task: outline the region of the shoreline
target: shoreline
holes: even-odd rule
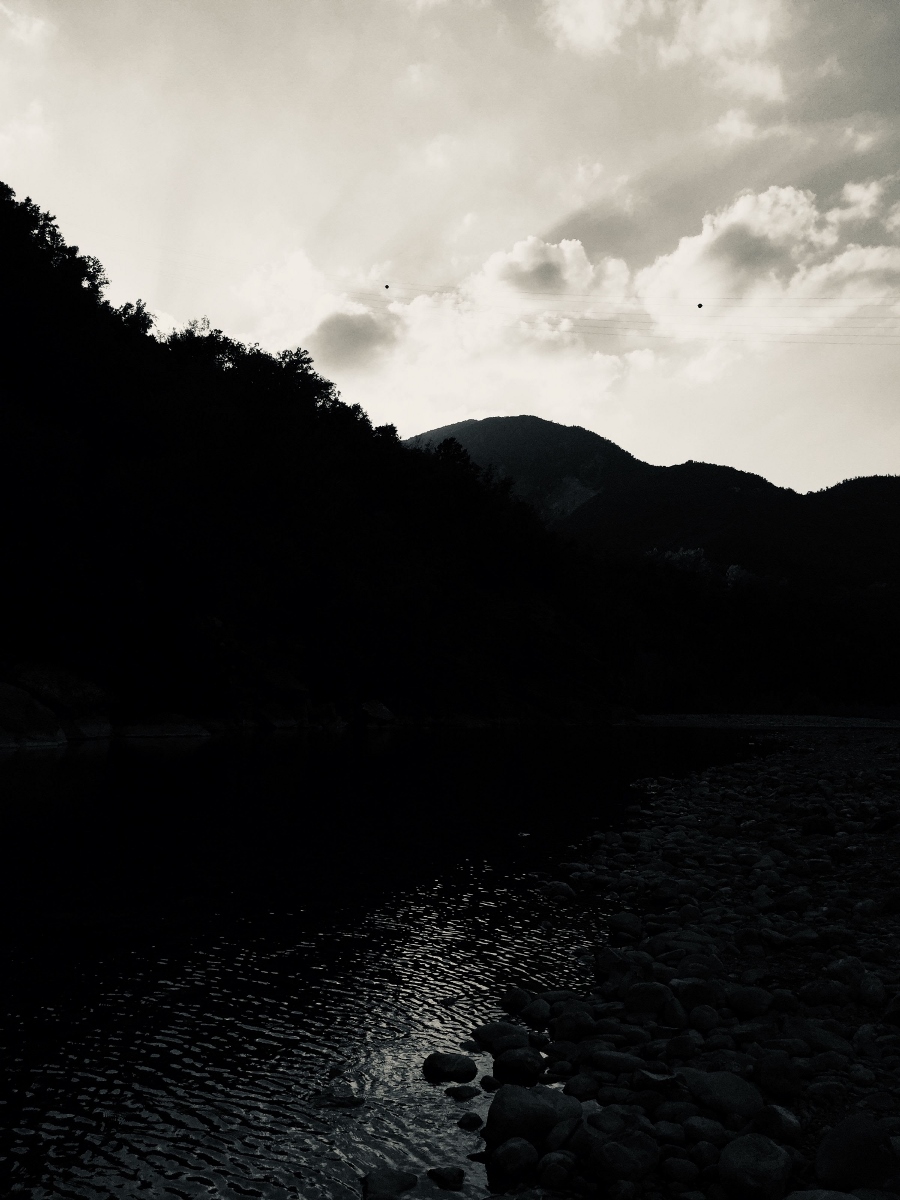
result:
[[[632,785],[635,798],[619,828],[593,835],[538,888],[560,907],[590,905],[610,932],[593,957],[595,983],[587,993],[512,988],[500,1001],[499,1019],[479,1026],[457,1052],[490,1051],[495,1065],[477,1090],[494,1093],[485,1124],[468,1119],[485,1144],[470,1157],[486,1164],[491,1192],[534,1196],[605,1195],[611,1199],[772,1200],[797,1192],[853,1193],[857,1200],[891,1200],[900,1194],[900,741],[897,722],[854,725],[768,726],[770,754],[749,761],[711,768],[684,779],[646,778]],[[475,1078],[475,1062],[451,1078]]]

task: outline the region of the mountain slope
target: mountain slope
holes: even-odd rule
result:
[[[572,512],[597,492],[607,480],[642,472],[648,467],[611,441],[578,426],[565,426],[532,415],[469,420],[428,431],[406,441],[407,446],[437,445],[445,439],[453,438],[464,448],[474,462],[484,469],[492,468],[499,476],[512,478],[516,495],[530,503],[547,523],[551,524]]]
[[[808,585],[849,588],[900,585],[900,477],[877,477],[849,480],[820,492],[802,495],[753,474],[725,466],[692,461],[664,468],[644,463],[597,434],[524,415],[465,422],[420,434],[413,444],[436,444],[444,437],[455,437],[478,464],[512,476],[515,493],[530,501],[546,522],[562,535],[603,556],[658,554],[701,551],[704,560],[724,571],[733,565],[753,574]],[[586,490],[593,492],[576,505],[571,502]]]

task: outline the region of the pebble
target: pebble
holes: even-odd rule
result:
[[[642,804],[629,807],[623,828],[596,835],[555,872],[538,905],[581,904],[605,913],[610,939],[593,950],[593,983],[582,992],[512,986],[499,1003],[507,1016],[474,1029],[474,1044],[494,1055],[493,1075],[481,1078],[481,1090],[493,1093],[483,1131],[491,1191],[545,1189],[560,1196],[600,1193],[616,1200],[850,1200],[900,1200],[900,865],[899,746],[869,733],[855,738],[813,734],[751,762],[714,768],[688,780],[648,779],[634,785]],[[439,1053],[425,1075],[469,1082],[477,1073],[472,1059]],[[447,1088],[452,1099],[470,1099],[477,1089]]]

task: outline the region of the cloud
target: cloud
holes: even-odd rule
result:
[[[699,62],[709,69],[709,78],[714,85],[766,101],[783,100],[784,90],[780,68],[765,57],[785,33],[788,26],[786,0],[543,0],[542,24],[558,46],[590,57],[629,52],[646,64],[648,50],[654,50],[658,64],[664,68]]]
[[[54,30],[54,26],[46,19],[29,15],[17,11],[5,3],[0,2],[0,16],[6,20],[8,36],[22,45],[30,47],[39,46]]]
[[[773,340],[814,334],[829,330],[857,340],[900,332],[895,309],[883,306],[900,288],[900,248],[889,244],[861,245],[848,239],[848,229],[875,216],[883,208],[886,182],[877,181],[864,184],[847,183],[842,192],[843,204],[822,212],[812,191],[788,187],[771,187],[760,193],[745,192],[723,210],[704,216],[701,233],[681,238],[676,249],[636,275],[635,290],[662,332],[679,339]],[[855,324],[857,312],[871,305],[882,305],[880,313]]]
[[[370,311],[361,310],[356,312],[335,312],[326,317],[307,338],[308,344],[315,360],[325,368],[335,367],[354,368],[370,365],[375,358],[396,340],[396,334],[390,320],[380,319]]]
[[[660,8],[659,3],[650,3],[645,0],[554,0],[544,0],[543,18],[545,27],[560,47],[569,48],[584,54],[618,53],[623,33],[638,24],[648,13]]]

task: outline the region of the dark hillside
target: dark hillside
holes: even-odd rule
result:
[[[26,680],[31,668],[62,670],[94,681],[111,694],[122,717],[170,711],[258,717],[261,711],[302,709],[305,694],[352,714],[363,700],[377,698],[402,711],[500,714],[598,710],[610,681],[595,658],[595,645],[567,610],[565,551],[502,485],[488,481],[454,442],[415,452],[401,446],[393,427],[373,428],[360,408],[346,405],[301,349],[271,355],[200,324],[159,341],[140,302],[116,310],[103,299],[104,274],[98,263],[65,244],[52,218],[4,187],[0,191],[0,350],[3,427],[0,480],[6,517],[1,535],[6,618],[0,641],[0,681]]]
[[[564,426],[532,415],[469,420],[432,430],[408,440],[406,444],[414,446],[434,445],[447,438],[453,438],[461,444],[475,463],[485,469],[492,468],[500,477],[511,477],[516,495],[532,504],[544,520],[550,523],[565,517],[599,490],[606,481],[646,470],[647,466],[609,440],[577,426]]]

